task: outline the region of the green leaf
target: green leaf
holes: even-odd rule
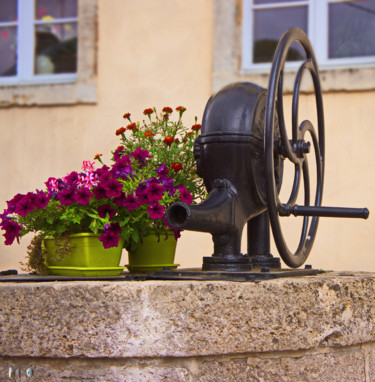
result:
[[[48,216],[47,215],[46,220],[48,224],[52,224],[54,221],[54,217],[50,216]]]

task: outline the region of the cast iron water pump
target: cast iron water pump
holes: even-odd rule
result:
[[[309,39],[302,30],[294,28],[287,31],[280,40],[273,59],[268,90],[251,83],[236,83],[225,87],[209,99],[203,117],[201,134],[195,142],[195,154],[198,175],[203,178],[209,194],[207,199],[197,206],[175,203],[167,211],[168,222],[174,228],[208,232],[212,234],[214,245],[214,254],[203,259],[203,270],[222,271],[247,271],[254,267],[280,268],[279,259],[270,255],[269,228],[270,221],[276,245],[282,259],[289,267],[298,268],[305,262],[312,248],[316,234],[320,216],[366,218],[370,215],[368,209],[328,207],[321,207],[324,175],[324,121],[322,95],[316,60]],[[296,75],[292,99],[292,137],[288,137],[284,120],[283,101],[283,82],[284,66],[289,48],[294,41],[300,44],[306,56]],[[317,114],[317,133],[312,123],[306,120],[298,125],[298,109],[301,80],[305,72],[309,72],[313,80]],[[280,223],[280,216],[304,216],[299,244],[296,251],[292,253],[285,242]],[[287,203],[282,203],[278,197],[282,182],[284,162],[287,158],[295,167],[293,186]],[[314,150],[316,167],[316,188],[313,204],[310,204],[310,184],[308,158],[312,144]],[[240,248],[242,231],[246,222],[248,231],[248,253],[242,256]],[[296,204],[302,178],[304,190],[304,205]]]

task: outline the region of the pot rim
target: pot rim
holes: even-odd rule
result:
[[[71,238],[86,237],[98,237],[102,235],[100,234],[91,233],[87,232],[88,233],[81,233],[71,234],[67,235]],[[42,240],[55,240],[55,237],[49,236],[47,237],[46,237]]]

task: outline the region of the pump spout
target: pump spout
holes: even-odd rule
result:
[[[214,181],[214,186],[207,199],[198,205],[188,205],[181,202],[175,203],[168,208],[166,216],[170,226],[177,229],[184,229],[205,232],[210,232],[216,234],[232,232],[236,229],[234,220],[235,216],[234,210],[237,199],[237,194],[231,183],[225,179],[218,179]]]
[[[214,252],[212,257],[204,257],[203,270],[216,270],[233,268],[233,271],[244,270],[248,270],[251,268],[248,256],[242,256],[240,252],[241,248],[241,238],[243,226],[246,222],[246,218],[243,214],[236,189],[229,180],[223,179],[216,179],[213,183],[213,188],[209,194],[207,199],[198,205],[189,205],[182,203],[175,203],[169,207],[166,214],[167,220],[170,226],[177,229],[184,229],[211,233],[213,237],[214,247]]]

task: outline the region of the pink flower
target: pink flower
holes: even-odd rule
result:
[[[85,161],[83,161],[82,168],[83,171],[93,171],[94,169],[95,162]]]

